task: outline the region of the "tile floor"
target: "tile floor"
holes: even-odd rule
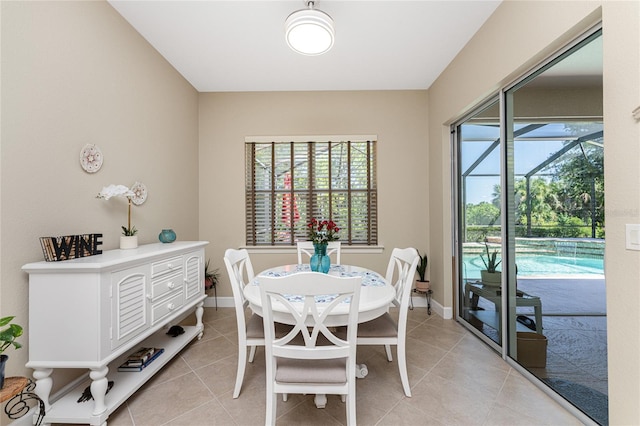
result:
[[[407,353],[413,397],[408,398],[403,394],[396,363],[387,363],[383,347],[363,347],[358,349],[358,362],[367,363],[369,375],[357,381],[357,420],[360,425],[578,425],[580,421],[513,369],[481,341],[453,320],[444,320],[435,313],[428,317],[425,307],[410,311]],[[259,347],[254,364],[248,365],[239,399],[231,398],[236,373],[237,341],[235,314],[233,308],[205,308],[205,334],[202,340],[193,342],[162,371],[136,393],[108,419],[109,426],[177,425],[264,425],[265,397],[264,351]],[[291,395],[286,403],[279,400],[277,425],[346,425],[344,405],[337,396],[329,395],[326,409],[316,409],[311,395]]]

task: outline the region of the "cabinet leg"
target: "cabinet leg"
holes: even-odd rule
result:
[[[204,327],[202,322],[204,310],[203,305],[204,307],[204,300],[197,305],[195,312],[196,318],[196,326],[200,331],[200,332],[197,337],[199,341],[202,338],[203,334]]]
[[[49,398],[53,383],[51,376],[53,369],[49,368],[36,368],[33,373],[33,376],[36,381],[36,387],[34,393],[44,402],[45,408],[45,412],[49,410],[51,407],[49,402]]]
[[[94,404],[93,415],[98,415],[106,411],[105,398],[108,386],[108,381],[106,377],[109,370],[107,366],[97,369],[92,369],[89,375],[92,380],[90,387],[91,393],[94,400]]]

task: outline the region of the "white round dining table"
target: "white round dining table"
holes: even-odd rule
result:
[[[369,269],[352,265],[331,265],[329,274],[345,277],[362,276],[362,286],[360,296],[358,323],[370,321],[386,313],[395,295],[395,289],[379,274]],[[303,272],[310,272],[309,264],[292,264],[271,268],[261,272],[244,288],[244,294],[252,310],[262,317],[262,306],[259,286],[260,276],[283,276]],[[348,306],[345,302],[343,307],[339,306],[334,309],[326,321],[327,326],[333,327],[346,325],[348,321]],[[272,307],[274,320],[282,323],[296,325],[291,315],[284,306],[280,306],[276,303]],[[318,408],[325,408],[327,401],[326,394],[315,394],[315,403]],[[356,377],[363,378],[369,373],[366,364],[356,365]],[[331,299],[332,295],[327,295],[327,300]],[[296,298],[295,294],[290,296]]]
[[[387,312],[395,294],[394,288],[377,272],[362,267],[351,265],[332,265],[328,274],[345,277],[362,276],[362,286],[360,296],[358,323],[370,321],[382,315]],[[293,264],[274,267],[261,272],[256,275],[255,279],[244,288],[244,294],[252,310],[257,314],[262,316],[262,308],[259,284],[260,276],[281,276],[310,271],[309,264]],[[342,326],[347,324],[348,314],[348,306],[345,302],[343,307],[337,307],[327,320],[327,326]],[[295,324],[286,308],[273,304],[274,321],[284,323]]]

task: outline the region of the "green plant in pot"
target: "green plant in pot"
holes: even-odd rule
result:
[[[220,274],[218,268],[214,269],[210,266],[210,259],[208,259],[205,264],[205,268],[204,275],[205,281],[204,286],[205,290],[213,289],[214,293],[216,311],[217,309],[217,287],[219,280]]]
[[[483,285],[494,286],[501,286],[501,271],[498,271],[497,268],[501,262],[497,257],[500,250],[496,249],[492,252],[490,252],[489,245],[485,242],[485,249],[486,257],[482,253],[481,258],[487,270],[481,270],[481,277]]]
[[[210,265],[210,259],[208,259],[205,264],[205,270],[204,274],[205,280],[205,290],[214,289],[217,285],[219,281],[219,268],[213,269]]]
[[[415,284],[415,289],[418,291],[426,292],[430,290],[430,282],[426,278],[426,270],[428,265],[428,261],[427,254],[422,255],[418,254],[420,258],[416,268],[419,278]]]
[[[5,370],[5,366],[8,356],[4,354],[5,350],[12,346],[17,350],[23,346],[15,340],[23,334],[23,328],[19,325],[10,322],[16,317],[12,316],[0,318],[0,388],[4,387]]]

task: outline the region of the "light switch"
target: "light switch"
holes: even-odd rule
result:
[[[640,250],[640,224],[626,224],[626,249],[631,250]]]

